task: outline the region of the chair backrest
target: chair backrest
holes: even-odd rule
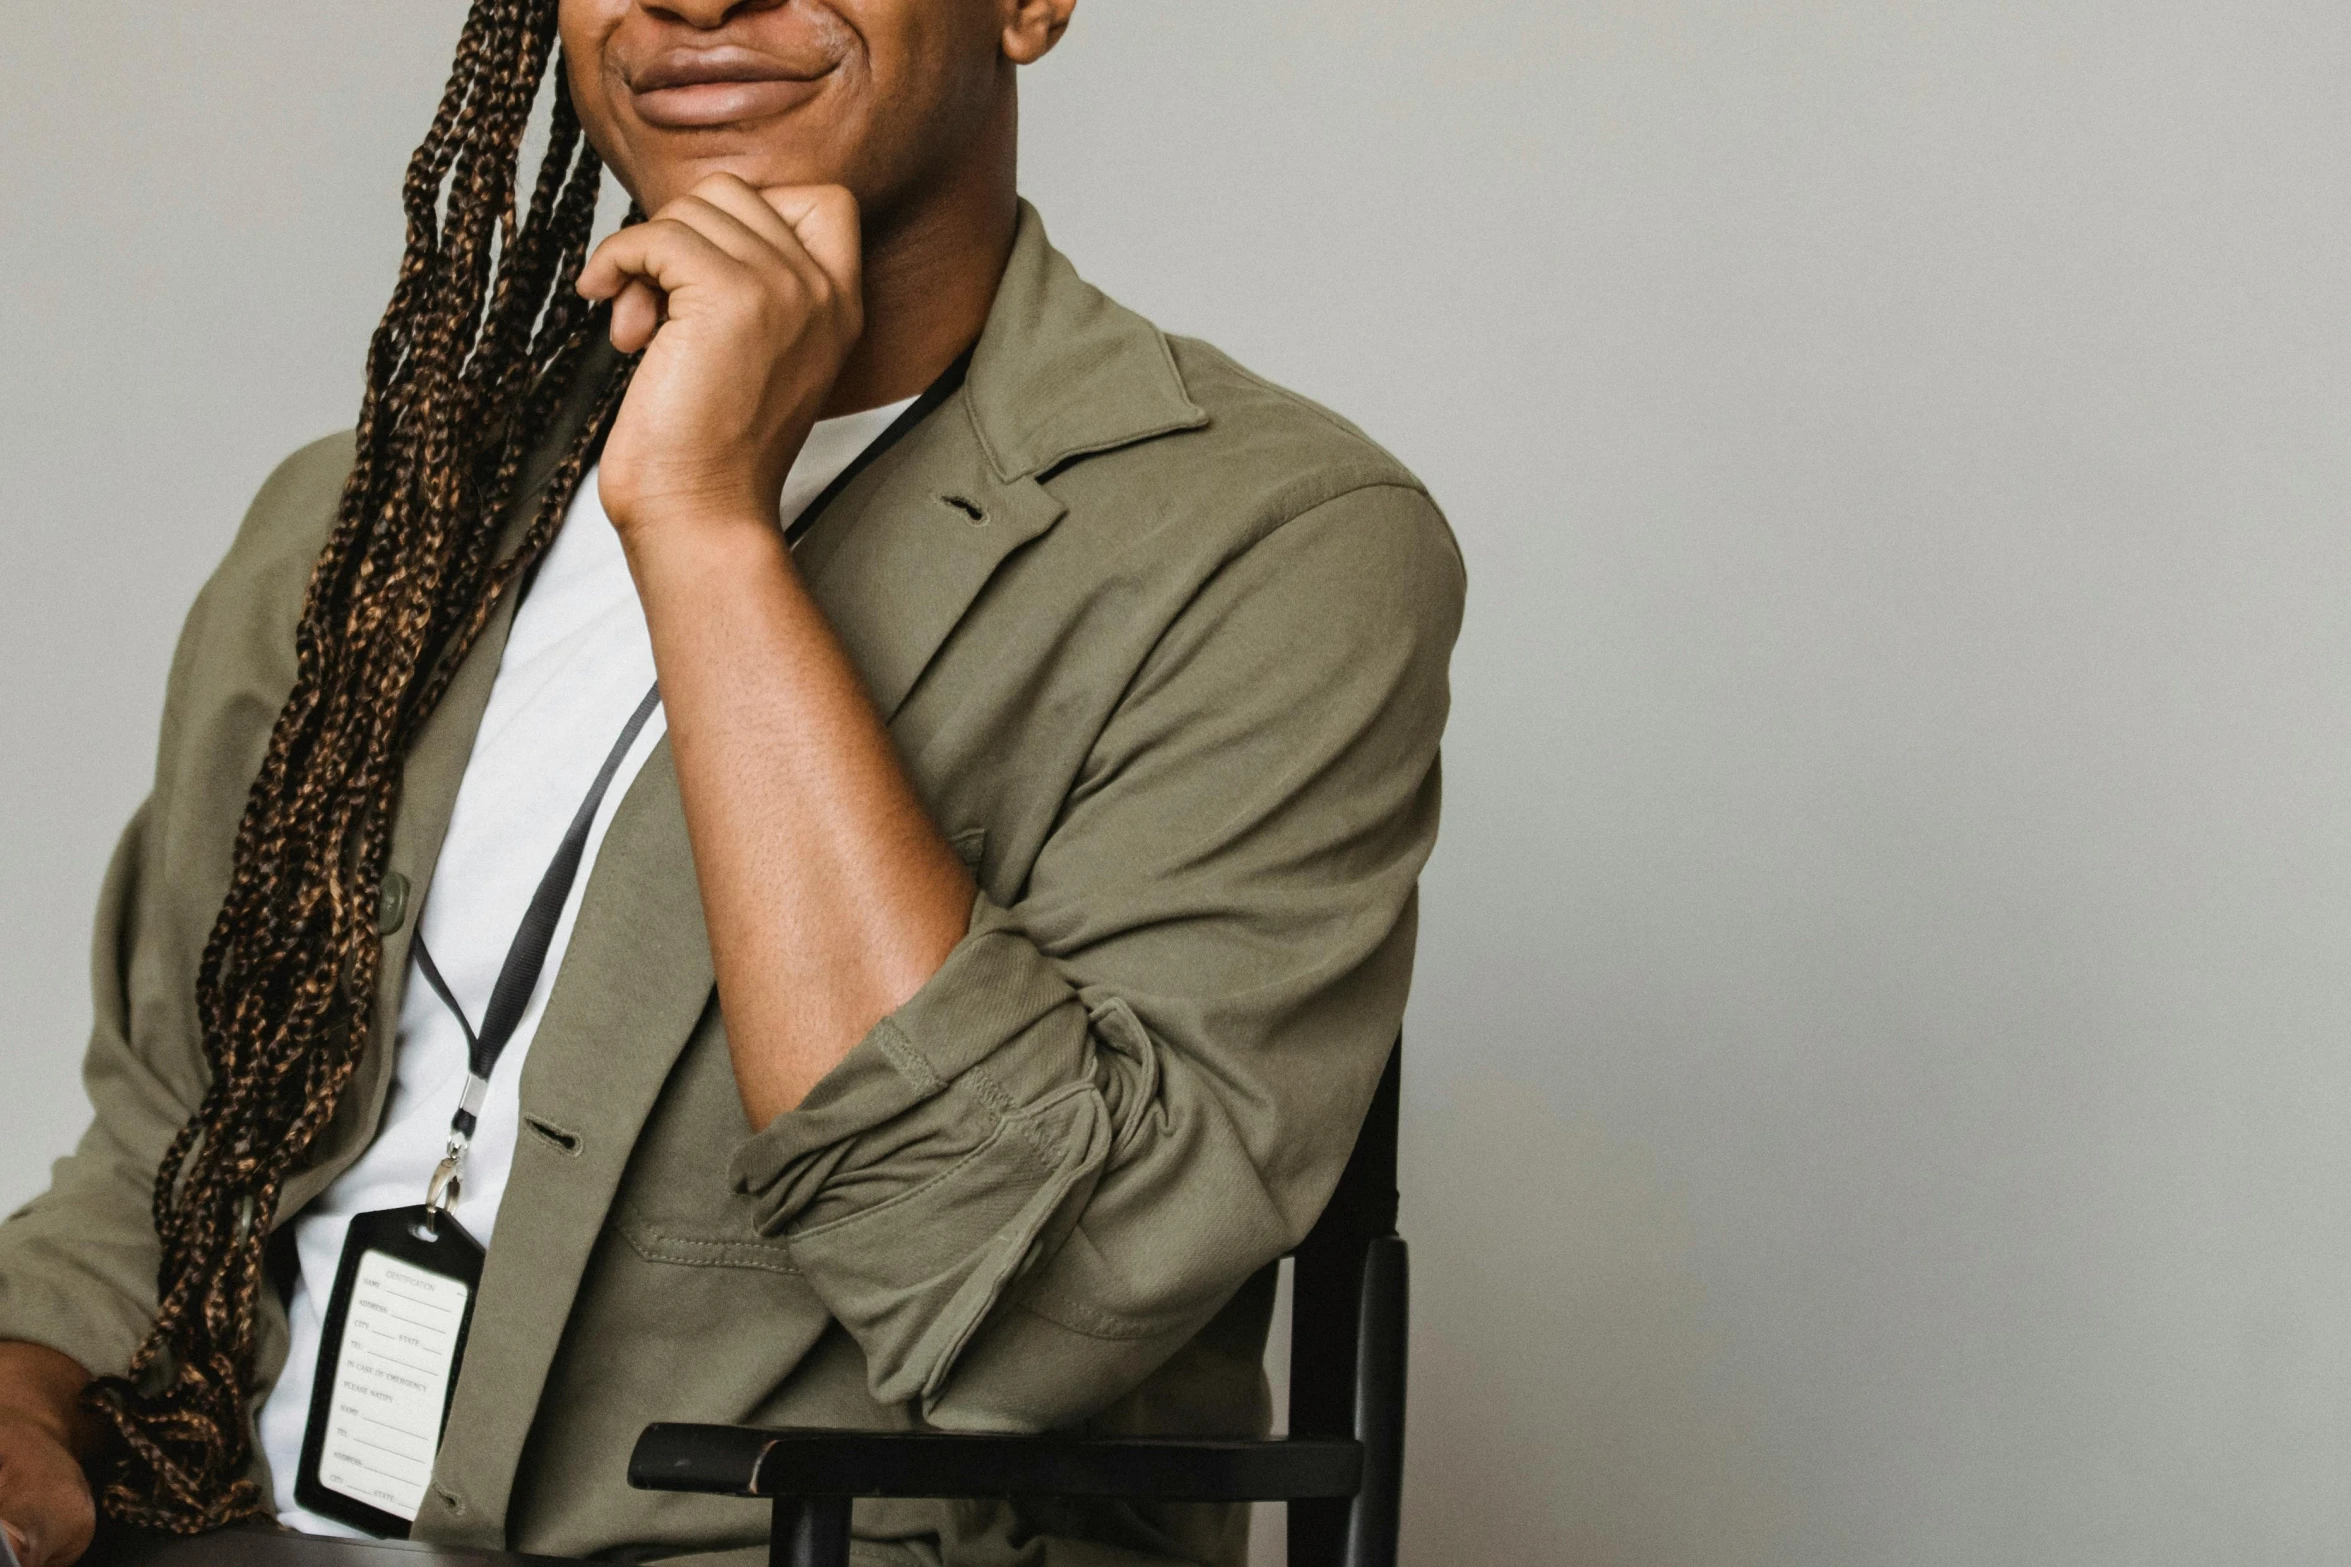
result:
[[[1398,1038],[1344,1171],[1320,1218],[1294,1254],[1289,1387],[1289,1429],[1294,1436],[1354,1438],[1401,1456],[1401,1397],[1372,1400],[1371,1418],[1396,1425],[1393,1431],[1358,1430],[1358,1411],[1363,1402],[1365,1266],[1374,1243],[1395,1236],[1399,1204],[1397,1161],[1402,1041]],[[1345,1558],[1352,1504],[1344,1500],[1290,1502],[1288,1534],[1290,1567],[1337,1567]],[[1390,1288],[1399,1296],[1382,1312],[1401,1331],[1403,1279],[1384,1270],[1374,1288]]]

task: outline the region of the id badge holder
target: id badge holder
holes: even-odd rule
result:
[[[448,1212],[420,1206],[364,1213],[352,1219],[327,1308],[295,1494],[303,1508],[381,1537],[405,1539],[428,1491],[483,1269],[485,1251]]]

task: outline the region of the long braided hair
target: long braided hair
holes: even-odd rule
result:
[[[212,1080],[157,1170],[153,1214],[161,1245],[157,1318],[124,1377],[101,1378],[84,1397],[113,1433],[99,1495],[105,1512],[133,1526],[193,1534],[263,1512],[261,1489],[248,1480],[257,1301],[282,1187],[334,1117],[369,1034],[382,953],[375,920],[405,751],[502,597],[552,536],[618,407],[629,365],[592,390],[588,419],[555,468],[518,547],[498,554],[523,469],[594,353],[606,316],[574,293],[596,213],[603,166],[583,135],[558,61],[548,148],[525,214],[516,217],[519,152],[555,50],[557,0],[474,0],[438,112],[406,172],[407,248],[390,302],[371,344],[352,469],[296,627],[297,671],[236,834],[230,886],[197,973],[197,1009]]]

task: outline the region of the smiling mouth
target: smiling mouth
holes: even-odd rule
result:
[[[655,127],[680,129],[723,125],[781,114],[812,99],[835,67],[832,61],[802,66],[732,48],[713,50],[668,52],[625,78],[638,116]]]

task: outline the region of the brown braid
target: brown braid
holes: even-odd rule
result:
[[[526,213],[516,219],[519,148],[554,52],[557,0],[474,0],[447,88],[405,179],[408,244],[391,301],[371,343],[353,467],[296,627],[297,670],[237,832],[229,889],[196,976],[198,1013],[212,1078],[199,1108],[174,1140],[155,1177],[154,1220],[161,1243],[156,1321],[123,1377],[101,1378],[86,1397],[117,1436],[99,1494],[108,1515],[137,1526],[191,1534],[262,1513],[265,1499],[248,1479],[257,1300],[282,1187],[331,1122],[368,1038],[381,954],[374,919],[406,750],[505,591],[553,535],[619,404],[628,366],[594,391],[589,419],[558,463],[520,545],[501,559],[497,545],[528,455],[548,434],[606,319],[573,294],[593,224],[603,167],[583,136],[558,62],[548,149]]]

